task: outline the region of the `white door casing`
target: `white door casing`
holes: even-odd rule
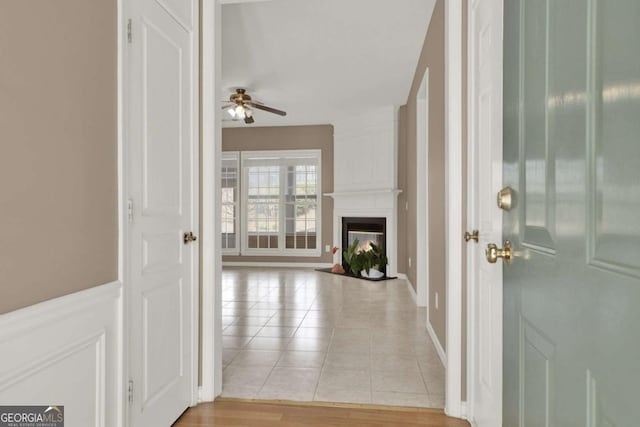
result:
[[[196,402],[197,389],[198,307],[198,242],[183,243],[184,233],[198,231],[198,3],[193,0],[134,0],[129,3],[128,16],[131,36],[127,51],[127,174],[126,190],[130,205],[128,242],[129,252],[128,284],[129,376],[133,389],[129,410],[129,424],[136,427],[170,425],[189,406]]]
[[[201,297],[202,317],[201,332],[202,336],[201,349],[202,382],[199,396],[201,401],[211,401],[222,392],[222,320],[221,271],[222,267],[221,244],[221,212],[219,208],[221,201],[220,180],[221,172],[221,115],[225,113],[219,107],[218,101],[221,97],[221,0],[202,0],[202,19],[202,156],[202,257],[209,261],[202,264],[202,293]]]
[[[467,230],[479,230],[479,243],[471,241],[467,245],[468,256],[468,417],[478,427],[496,427],[502,424],[502,264],[492,265],[485,260],[484,249],[490,241],[502,247],[502,212],[496,205],[496,194],[502,184],[502,26],[503,5],[501,0],[482,1],[473,0],[469,6],[468,60],[469,68],[469,96],[468,215]]]
[[[446,380],[445,413],[451,417],[465,417],[461,391],[462,357],[462,270],[461,257],[463,249],[462,230],[462,207],[463,187],[461,170],[463,166],[462,133],[462,28],[463,0],[446,0],[445,5],[445,212],[445,226],[446,300],[445,304],[446,324]]]

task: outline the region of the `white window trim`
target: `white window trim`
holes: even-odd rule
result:
[[[245,165],[250,159],[257,158],[271,159],[275,158],[282,159],[298,159],[305,156],[316,158],[318,162],[317,171],[317,193],[316,200],[317,204],[316,219],[316,249],[289,249],[285,248],[284,232],[285,228],[285,219],[284,215],[280,215],[279,222],[279,248],[275,249],[252,249],[248,248],[247,217],[246,209],[240,207],[241,215],[241,226],[240,230],[241,234],[240,253],[245,256],[271,256],[302,257],[321,257],[322,244],[322,153],[320,149],[312,150],[282,150],[260,151],[246,151],[240,152],[240,165],[241,175],[240,182],[241,194],[240,205],[242,206],[247,199],[248,193],[245,183]],[[284,198],[281,193],[280,202],[280,212],[284,212]],[[281,172],[280,177],[282,189],[283,174]]]
[[[238,168],[236,181],[237,185],[237,196],[238,198],[235,204],[236,206],[236,214],[234,220],[234,225],[236,232],[236,242],[235,248],[223,248],[221,251],[222,255],[226,255],[235,256],[240,255],[241,242],[242,238],[240,226],[240,217],[239,213],[241,212],[242,197],[241,192],[242,171],[240,159],[240,152],[236,151],[228,151],[222,153],[221,161],[230,160],[237,161],[237,168]],[[220,181],[221,177],[219,177]]]

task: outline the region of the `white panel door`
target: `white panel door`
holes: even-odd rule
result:
[[[479,427],[495,427],[501,425],[502,375],[502,269],[486,262],[484,250],[489,242],[502,242],[502,215],[496,204],[496,193],[501,187],[502,177],[502,0],[476,0],[470,2],[469,15],[469,62],[470,118],[468,226],[469,231],[479,229],[479,242],[468,241],[470,318],[471,322],[469,354],[470,371],[468,407],[470,419]]]
[[[197,244],[184,239],[185,234],[197,230],[197,53],[196,34],[192,28],[198,4],[192,0],[133,0],[131,4],[131,40],[127,50],[129,95],[128,114],[128,195],[132,204],[129,228],[129,364],[133,390],[130,411],[130,426],[170,426],[194,400],[197,367],[194,362],[197,349]]]

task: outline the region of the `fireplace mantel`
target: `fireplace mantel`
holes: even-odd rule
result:
[[[330,193],[325,193],[322,195],[326,196],[331,197],[335,199],[339,197],[349,197],[365,195],[386,194],[391,194],[395,196],[399,195],[403,190],[395,188],[383,188],[381,189],[369,189],[359,190],[341,191]]]

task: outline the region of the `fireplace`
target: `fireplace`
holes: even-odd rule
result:
[[[342,250],[346,250],[356,239],[359,241],[359,248],[364,249],[369,248],[369,243],[373,243],[381,248],[386,252],[387,241],[386,240],[386,218],[382,217],[342,217]],[[348,272],[348,265],[343,260],[343,266]]]

